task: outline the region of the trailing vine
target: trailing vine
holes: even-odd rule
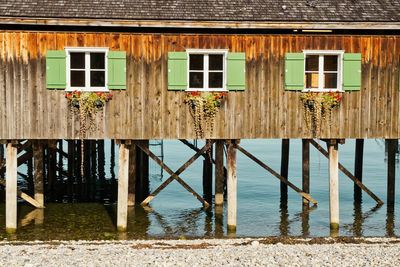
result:
[[[79,116],[80,128],[81,152],[81,176],[83,179],[84,173],[84,139],[86,135],[87,130],[92,130],[95,125],[94,121],[96,113],[103,108],[105,103],[112,99],[113,95],[102,92],[81,92],[75,91],[70,93],[66,93],[65,97],[67,98],[70,107],[71,113]]]
[[[340,102],[342,99],[341,93],[339,91],[333,92],[313,92],[309,91],[300,95],[300,99],[303,105],[303,113],[305,122],[307,126],[311,129],[313,136],[320,136],[323,121],[327,120],[329,128],[331,125],[331,119],[332,109],[340,104]]]
[[[214,127],[214,119],[219,109],[223,99],[227,93],[207,92],[202,92],[194,91],[192,92],[188,92],[186,97],[185,102],[189,107],[190,113],[194,120],[194,127],[196,135],[196,138],[201,139],[204,137],[205,132],[212,134]]]

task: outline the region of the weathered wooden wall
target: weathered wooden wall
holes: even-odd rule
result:
[[[127,91],[113,91],[114,97],[98,117],[98,130],[88,134],[88,138],[111,139],[160,139],[194,138],[193,123],[187,107],[184,103],[185,92],[167,91],[167,51],[183,51],[187,48],[228,49],[232,52],[246,52],[246,91],[229,93],[217,116],[213,138],[301,138],[310,137],[310,133],[303,120],[303,114],[298,92],[284,91],[284,53],[289,52],[300,52],[304,49],[343,50],[347,53],[362,53],[362,91],[346,92],[340,106],[333,111],[331,130],[325,125],[321,138],[400,138],[399,119],[399,70],[400,36],[337,36],[305,35],[230,35],[87,33],[45,32],[7,32],[0,32],[0,139],[66,139],[79,138],[79,118],[71,116],[63,90],[46,90],[45,85],[45,60],[46,50],[62,50],[67,46],[108,47],[112,50],[127,50]]]

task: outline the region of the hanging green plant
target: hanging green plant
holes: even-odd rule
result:
[[[200,139],[204,138],[204,133],[207,132],[212,134],[214,127],[214,119],[221,105],[222,101],[226,95],[226,93],[212,92],[207,92],[191,91],[193,92],[188,92],[186,97],[185,102],[188,106],[191,114],[194,120],[194,125],[196,136],[196,138]]]
[[[81,175],[83,178],[84,172],[84,140],[87,130],[93,129],[94,125],[94,120],[96,113],[104,107],[105,103],[112,99],[113,95],[108,93],[100,92],[84,92],[72,91],[74,92],[66,93],[65,97],[67,98],[71,113],[79,116],[80,126],[81,153]]]
[[[331,127],[331,117],[332,109],[339,105],[342,99],[342,95],[339,91],[333,92],[313,92],[309,91],[300,95],[300,99],[303,105],[304,117],[307,126],[311,129],[313,136],[319,136],[321,133],[321,126],[323,121],[328,120],[328,126]]]

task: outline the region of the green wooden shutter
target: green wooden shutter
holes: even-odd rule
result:
[[[186,90],[187,88],[188,73],[187,59],[187,53],[185,52],[168,52],[168,90]]]
[[[361,88],[361,54],[357,53],[345,53],[343,56],[343,90],[360,90]]]
[[[108,54],[108,89],[126,89],[126,52],[124,51],[109,51]]]
[[[47,50],[46,55],[46,88],[51,89],[66,89],[66,52],[63,50],[59,51],[55,50]]]
[[[246,58],[245,53],[228,53],[227,58],[227,89],[230,90],[238,90],[240,91],[245,90],[245,72]]]
[[[286,53],[285,56],[285,90],[303,90],[304,88],[304,79],[305,81],[304,74],[304,62],[305,58],[303,53]]]

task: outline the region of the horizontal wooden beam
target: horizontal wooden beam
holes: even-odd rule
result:
[[[297,187],[282,176],[280,175],[254,156],[239,145],[235,145],[237,146],[235,147],[248,157],[265,169],[277,178],[286,184],[302,196],[314,204],[315,204],[319,203],[308,194],[304,192]]]
[[[352,174],[341,164],[339,163],[338,165],[340,170],[347,176],[358,186],[370,196],[379,204],[381,205],[384,203],[383,202],[361,182]],[[310,143],[326,157],[329,158],[328,152],[320,145],[314,140],[312,139],[310,139]]]
[[[0,19],[1,24],[43,25],[70,26],[122,27],[137,27],[142,28],[146,27],[153,28],[193,28],[236,29],[325,29],[351,29],[380,30],[395,30],[400,29],[400,22],[312,22],[303,22],[299,21],[287,22],[277,21],[265,22],[243,21],[199,21],[169,20],[126,20],[104,19],[80,19],[58,18],[48,18],[44,19],[28,18],[4,17]]]

